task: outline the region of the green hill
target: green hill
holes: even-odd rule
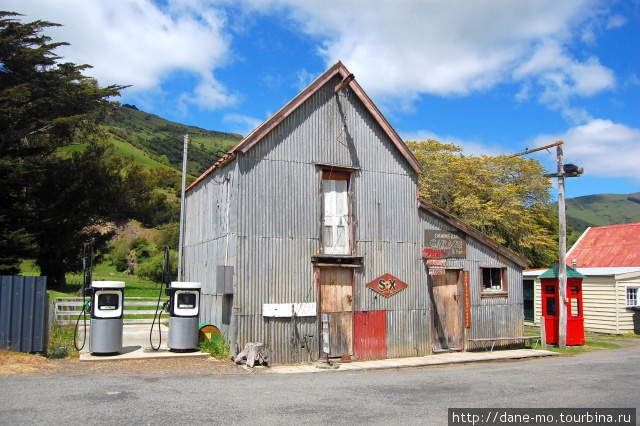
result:
[[[166,120],[158,116],[139,110],[134,106],[125,104],[117,109],[115,114],[106,121],[104,125],[117,149],[124,155],[133,155],[135,160],[143,165],[156,166],[166,165],[181,171],[182,167],[183,145],[184,134],[189,134],[188,157],[188,174],[198,176],[208,169],[225,153],[242,139],[242,135],[202,129],[197,127],[184,125]]]
[[[567,224],[579,232],[583,232],[587,227],[640,222],[640,192],[631,194],[600,194],[566,199],[566,208]]]

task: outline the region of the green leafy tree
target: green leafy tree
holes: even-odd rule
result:
[[[115,105],[108,100],[126,87],[115,85],[101,88],[95,80],[82,74],[91,66],[62,63],[53,50],[67,43],[53,43],[42,31],[59,25],[43,21],[23,23],[18,19],[21,15],[11,12],[0,12],[0,239],[0,270],[4,273],[17,273],[19,258],[35,258],[42,274],[48,276],[50,287],[65,286],[64,273],[79,270],[83,242],[92,240],[97,253],[106,245],[114,227],[140,212],[154,219],[149,210],[162,204],[163,199],[150,190],[152,178],[135,167],[130,160],[119,158],[105,144],[100,124]],[[81,151],[68,155],[59,149],[73,143],[81,143],[86,146]]]
[[[454,215],[513,251],[528,261],[530,267],[548,266],[557,255],[557,220],[549,208],[551,183],[543,175],[545,171],[538,160],[504,156],[464,156],[460,147],[450,144],[443,144],[433,139],[422,142],[407,142],[408,147],[424,168],[419,178],[419,190],[422,198]]]

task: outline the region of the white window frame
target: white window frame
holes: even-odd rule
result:
[[[322,183],[323,187],[324,203],[323,226],[323,238],[324,254],[349,255],[351,251],[349,211],[348,192],[348,180],[343,180],[323,179]]]
[[[626,286],[625,294],[626,306],[626,307],[630,308],[635,307],[640,307],[640,286]],[[635,304],[630,304],[630,290],[635,290]]]

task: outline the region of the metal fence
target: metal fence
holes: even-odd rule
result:
[[[0,349],[6,349],[19,352],[41,352],[46,353],[48,342],[48,294],[46,290],[46,277],[34,276],[0,276]]]

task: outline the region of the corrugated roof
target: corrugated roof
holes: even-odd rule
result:
[[[628,267],[635,267],[640,266],[640,223],[632,223],[588,228],[567,254],[567,262],[571,263],[575,258],[578,268]]]
[[[335,76],[340,74],[345,85],[351,88],[356,95],[363,103],[397,148],[415,171],[419,173],[422,169],[419,163],[397,133],[346,68],[342,63],[338,61],[301,92],[266,121],[260,125],[230,150],[217,162],[188,187],[187,191],[203,179],[214,170],[233,160],[238,152],[245,153],[262,139],[305,101]]]

